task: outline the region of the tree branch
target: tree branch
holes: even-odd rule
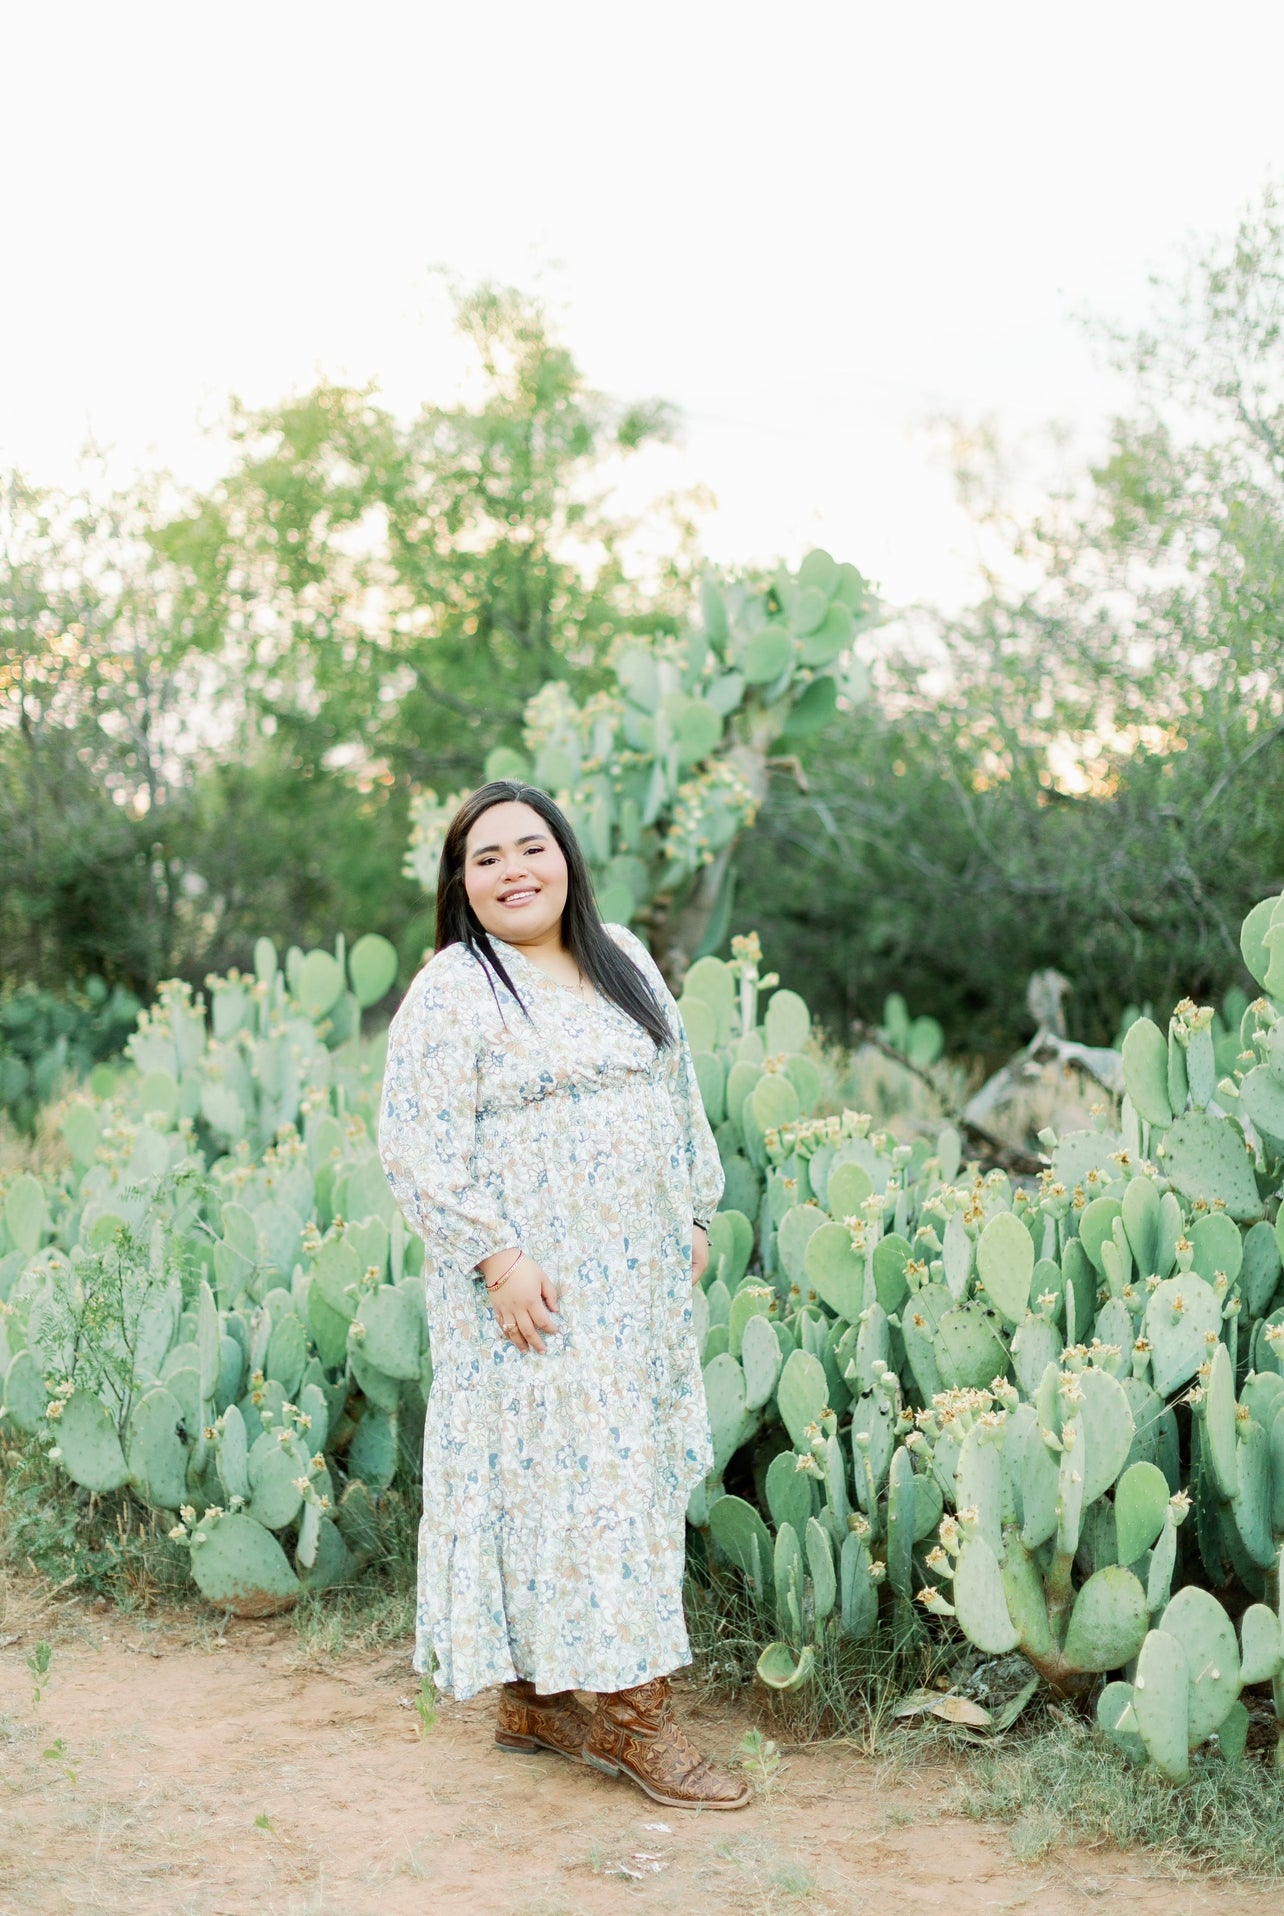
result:
[[[929,1070],[915,1064],[886,1040],[877,1030],[860,1020],[852,1020],[850,1028],[855,1036],[899,1065],[926,1084],[941,1102],[949,1121],[957,1124],[986,1149],[997,1165],[1019,1175],[1038,1175],[1045,1167],[1040,1159],[1007,1143],[986,1127],[968,1118],[960,1111],[953,1109]]]

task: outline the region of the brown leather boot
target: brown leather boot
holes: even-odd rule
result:
[[[665,1806],[731,1810],[744,1808],[753,1795],[747,1780],[734,1778],[703,1757],[671,1719],[669,1679],[660,1678],[634,1688],[599,1695],[582,1750],[585,1763],[605,1773],[627,1775],[653,1800]]]
[[[541,1697],[527,1680],[504,1684],[501,1694],[495,1736],[496,1745],[505,1749],[527,1752],[543,1749],[576,1758],[581,1754],[590,1715],[570,1690]]]

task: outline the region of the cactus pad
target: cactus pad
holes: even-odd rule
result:
[[[766,1473],[765,1494],[768,1508],[778,1532],[787,1525],[797,1534],[801,1534],[809,1517],[815,1513],[816,1494],[811,1476],[797,1469],[797,1453],[788,1449],[773,1458]]]
[[[773,1582],[773,1543],[762,1518],[753,1506],[737,1496],[725,1495],[712,1504],[709,1515],[709,1526],[715,1543],[752,1583],[760,1595],[766,1595]]]
[[[864,1538],[850,1530],[844,1540],[840,1556],[839,1574],[840,1596],[840,1623],[842,1634],[853,1641],[860,1641],[871,1633],[877,1623],[878,1611],[877,1587],[873,1580],[871,1559]]]
[[[811,1644],[803,1644],[797,1653],[784,1642],[773,1642],[765,1647],[757,1661],[756,1669],[760,1680],[770,1688],[781,1691],[791,1691],[801,1688],[810,1678],[814,1670],[815,1653]]]
[[[1188,1718],[1190,1671],[1182,1642],[1162,1628],[1149,1631],[1141,1646],[1133,1688],[1132,1708],[1138,1731],[1151,1761],[1172,1784],[1184,1784],[1189,1773],[1189,1750],[1191,1743]]]
[[[765,1018],[765,1039],[768,1055],[774,1056],[802,1051],[810,1034],[811,1018],[809,1009],[804,999],[797,993],[787,988],[774,991],[768,1003]]]
[[[253,1618],[276,1614],[297,1602],[301,1587],[281,1547],[269,1531],[245,1513],[232,1513],[195,1528],[190,1553],[193,1575],[203,1595],[214,1604],[238,1616]]]
[[[93,1392],[77,1388],[65,1401],[61,1417],[56,1427],[64,1467],[73,1480],[92,1491],[101,1493],[119,1488],[128,1480],[129,1470],[114,1421],[104,1404]]]
[[[725,1351],[704,1365],[703,1377],[712,1435],[715,1474],[720,1475],[740,1442],[745,1420],[746,1398],[745,1376],[740,1364]]]
[[[1245,1686],[1271,1681],[1284,1669],[1284,1634],[1279,1616],[1266,1605],[1258,1603],[1249,1606],[1241,1618],[1241,1681]]]
[[[1119,1382],[1104,1369],[1089,1369],[1079,1374],[1076,1380],[1082,1398],[1080,1419],[1083,1429],[1083,1497],[1085,1506],[1095,1501],[1116,1480],[1128,1456],[1134,1432],[1133,1419],[1127,1396]]]
[[[837,1597],[837,1580],[829,1534],[816,1517],[808,1519],[804,1534],[805,1554],[812,1581],[814,1618],[817,1641],[821,1638],[824,1623],[833,1611]]]
[[[851,1233],[843,1223],[823,1223],[808,1237],[804,1258],[806,1280],[838,1316],[852,1323],[859,1315],[864,1302],[865,1254],[854,1247]]]
[[[1116,1680],[1106,1685],[1101,1692],[1097,1702],[1096,1713],[1098,1725],[1105,1736],[1118,1747],[1129,1760],[1142,1765],[1147,1759],[1146,1746],[1138,1734],[1121,1726],[1121,1720],[1135,1721],[1133,1685]]]
[[[356,1320],[366,1333],[361,1341],[363,1357],[386,1376],[402,1380],[418,1377],[421,1361],[421,1318],[411,1298],[394,1286],[381,1285],[362,1297]]]
[[[1240,1660],[1234,1629],[1224,1609],[1210,1593],[1194,1585],[1186,1585],[1172,1598],[1160,1618],[1161,1632],[1181,1644],[1188,1672],[1188,1747],[1194,1748],[1219,1727],[1240,1692]]]
[[[904,1270],[912,1255],[911,1246],[901,1234],[893,1232],[883,1237],[874,1249],[872,1263],[875,1290],[879,1304],[889,1315],[899,1311],[909,1294],[909,1285]],[[831,1188],[835,1179],[860,1167],[845,1165],[836,1169],[831,1180]]]
[[[809,1352],[801,1349],[791,1354],[783,1366],[777,1388],[777,1403],[780,1415],[796,1449],[803,1452],[811,1447],[806,1427],[818,1424],[827,1404],[827,1385],[823,1364]]]
[[[1225,1120],[1203,1111],[1188,1113],[1177,1121],[1157,1149],[1164,1174],[1187,1203],[1202,1199],[1210,1208],[1220,1204],[1237,1223],[1259,1218],[1263,1209],[1250,1157],[1238,1132]]]
[[[365,1411],[349,1444],[347,1459],[350,1472],[374,1490],[381,1491],[387,1488],[395,1475],[397,1460],[398,1422],[397,1415],[371,1407]]]
[[[308,1455],[298,1440],[284,1429],[273,1427],[262,1432],[248,1452],[247,1472],[251,1495],[248,1515],[267,1529],[278,1530],[293,1521],[303,1499],[297,1483],[308,1474]]]
[[[368,932],[356,941],[348,957],[348,969],[353,991],[362,1010],[368,1009],[379,1002],[391,988],[396,979],[398,964],[396,949],[387,939]]]
[[[1026,1313],[1034,1264],[1034,1247],[1030,1233],[1012,1212],[1000,1212],[987,1221],[977,1244],[976,1258],[978,1273],[990,1300],[1009,1325],[1017,1325]]]
[[[1201,1409],[1203,1420],[1201,1455],[1221,1496],[1228,1499],[1234,1495],[1238,1487],[1237,1450],[1237,1424],[1233,1369],[1226,1345],[1218,1343],[1214,1349]]]
[[[1005,1375],[1008,1367],[1008,1350],[999,1334],[996,1314],[973,1299],[952,1307],[943,1315],[937,1327],[934,1342],[935,1359],[942,1384],[948,1388],[978,1388],[987,1386],[996,1375]],[[921,1293],[913,1302],[921,1302]]]
[[[958,1623],[971,1642],[988,1655],[1003,1655],[1017,1647],[1019,1639],[1007,1606],[1000,1566],[993,1550],[983,1537],[978,1535],[965,1541],[956,1565],[953,1582],[953,1600]]]
[[[1270,1441],[1259,1425],[1249,1420],[1241,1430],[1236,1448],[1236,1482],[1230,1508],[1240,1541],[1250,1560],[1261,1569],[1269,1569],[1274,1565],[1276,1548],[1272,1534],[1272,1470]]]
[[[782,1354],[774,1326],[767,1317],[759,1314],[750,1317],[744,1328],[740,1357],[745,1380],[745,1409],[751,1411],[759,1409],[768,1403],[774,1394],[782,1365]]]
[[[48,1399],[43,1379],[30,1349],[21,1349],[11,1358],[5,1378],[4,1407],[6,1415],[18,1429],[30,1436],[42,1428]]]
[[[1097,1571],[1079,1590],[1066,1634],[1065,1657],[1076,1670],[1103,1672],[1122,1667],[1138,1653],[1147,1632],[1148,1616],[1145,1591],[1136,1576],[1120,1565],[1111,1565]]]
[[[1220,1335],[1221,1306],[1213,1289],[1191,1271],[1165,1279],[1150,1296],[1144,1319],[1145,1334],[1151,1346],[1152,1375],[1155,1389],[1164,1397],[1189,1381],[1208,1356],[1207,1332]]]
[[[1159,1538],[1168,1508],[1169,1487],[1165,1477],[1154,1463],[1139,1461],[1129,1466],[1118,1480],[1114,1502],[1118,1559],[1121,1564],[1128,1565],[1137,1561]]]
[[[1122,1067],[1127,1094],[1139,1115],[1149,1124],[1167,1129],[1173,1122],[1174,1114],[1169,1099],[1168,1076],[1168,1045],[1165,1035],[1151,1019],[1141,1016],[1127,1029],[1122,1046]]]
[[[179,1431],[183,1413],[177,1399],[162,1385],[145,1394],[134,1407],[127,1427],[125,1448],[130,1480],[151,1505],[167,1510],[177,1510],[185,1500],[188,1447]]]

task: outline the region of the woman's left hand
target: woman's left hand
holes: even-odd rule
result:
[[[692,1255],[692,1286],[700,1282],[708,1266],[709,1252],[707,1235],[703,1227],[697,1224],[693,1228]]]

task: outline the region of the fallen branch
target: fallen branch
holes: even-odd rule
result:
[[[982,1124],[952,1107],[930,1070],[914,1063],[882,1036],[879,1031],[860,1020],[853,1020],[850,1029],[857,1038],[899,1065],[927,1085],[940,1102],[948,1121],[956,1124],[981,1145],[999,1167],[1019,1175],[1037,1175],[1045,1168],[1041,1159],[1006,1142]]]

